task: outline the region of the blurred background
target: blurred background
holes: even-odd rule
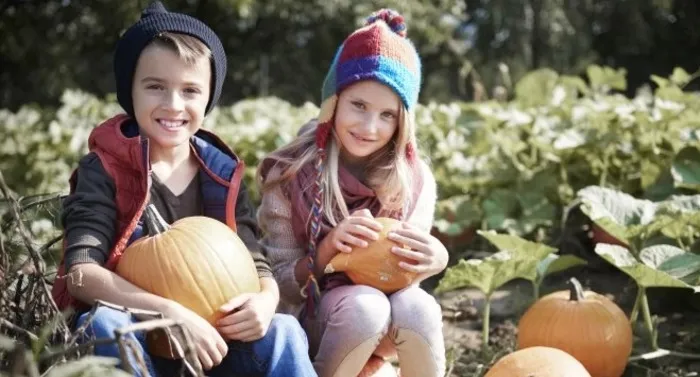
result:
[[[295,104],[318,100],[322,81],[337,46],[372,11],[380,7],[393,7],[406,16],[409,35],[423,56],[425,81],[421,101],[481,100],[501,96],[504,91],[527,72],[538,68],[549,67],[561,73],[583,75],[588,65],[596,63],[626,70],[628,82],[626,93],[631,94],[653,74],[665,76],[677,65],[694,72],[700,64],[700,30],[697,26],[700,14],[700,2],[689,0],[389,0],[384,1],[316,0],[167,0],[163,3],[170,10],[187,13],[203,20],[219,34],[228,53],[229,69],[221,104],[227,105],[249,97],[275,96]],[[137,19],[148,0],[3,0],[0,5],[0,108],[15,110],[24,104],[57,105],[65,89],[77,89],[100,96],[113,92],[112,53],[119,35]]]
[[[423,87],[415,115],[421,156],[430,163],[439,187],[433,233],[450,250],[449,271],[422,283],[432,293],[441,289],[450,376],[478,376],[500,356],[514,349],[517,320],[535,297],[566,286],[566,278],[575,274],[585,287],[607,294],[628,313],[637,313],[646,296],[640,287],[649,287],[649,308],[635,323],[635,355],[662,347],[700,355],[700,298],[692,293],[700,289],[700,79],[700,0],[163,0],[167,9],[196,16],[219,34],[228,54],[228,74],[219,106],[206,118],[204,127],[212,129],[246,162],[245,181],[255,203],[261,198],[253,179],[258,162],[268,153],[292,140],[303,123],[318,115],[321,85],[338,45],[374,10],[386,6],[404,14],[410,36],[423,58]],[[111,54],[120,35],[138,19],[149,0],[0,0],[0,372],[12,363],[3,347],[3,334],[45,334],[52,344],[66,343],[67,334],[48,294],[61,254],[61,199],[68,193],[69,176],[87,150],[87,138],[96,125],[123,110],[116,102]],[[700,363],[668,358],[630,362],[625,377],[683,377],[700,374]],[[487,240],[485,230],[507,234],[513,245],[522,245],[522,238],[535,243],[505,248]],[[462,263],[465,259],[486,259],[497,253],[501,256],[484,263]],[[489,280],[492,306],[480,287]],[[630,245],[611,254],[609,244]],[[667,211],[650,214],[649,208],[657,205]],[[517,257],[498,259],[515,249]],[[48,360],[41,365],[42,372],[53,367]],[[544,250],[551,254],[538,256],[533,250]],[[31,339],[35,351],[43,346]],[[89,375],[109,376],[101,370]]]

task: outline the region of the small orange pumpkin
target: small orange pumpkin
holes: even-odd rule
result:
[[[590,291],[584,291],[577,279],[570,279],[571,289],[555,292],[545,296],[532,305],[521,318],[518,327],[518,348],[526,348],[536,346],[546,346],[560,349],[568,353],[580,361],[594,377],[620,377],[624,372],[632,347],[632,328],[626,315],[615,303],[603,295]]]
[[[417,274],[405,270],[399,266],[399,262],[416,263],[412,259],[400,257],[390,251],[393,246],[403,246],[387,238],[388,233],[392,230],[401,228],[401,222],[391,218],[380,217],[375,219],[382,225],[378,240],[369,242],[366,248],[355,247],[350,253],[339,252],[324,268],[324,273],[344,272],[354,283],[371,286],[389,294],[405,288],[413,282]]]
[[[504,356],[493,365],[484,377],[592,377],[581,363],[572,356],[561,350],[555,348],[538,346],[536,347],[524,348]]]
[[[181,304],[207,320],[212,325],[224,315],[217,309],[233,298],[243,293],[255,293],[261,290],[257,271],[248,249],[233,230],[218,220],[202,216],[187,217],[175,222],[172,226],[167,224],[153,205],[148,205],[144,212],[148,230],[148,236],[137,240],[126,249],[116,268],[116,273],[133,284],[149,292],[172,300]],[[176,357],[172,349],[164,346],[167,339],[162,339],[162,332],[153,332],[149,341],[149,350],[156,355],[172,358]]]

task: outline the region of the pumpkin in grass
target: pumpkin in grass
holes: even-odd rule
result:
[[[217,310],[231,299],[243,293],[258,293],[261,289],[255,265],[247,248],[234,231],[218,220],[202,216],[186,217],[170,225],[165,222],[153,205],[148,205],[145,211],[145,218],[148,230],[148,236],[137,240],[125,250],[116,268],[116,273],[133,284],[149,292],[175,301],[207,320],[212,325],[225,314]],[[159,356],[171,358],[182,357],[175,353],[168,343],[169,338],[161,331],[154,331],[149,334],[149,351]]]
[[[393,246],[406,247],[387,238],[389,231],[402,228],[401,222],[391,218],[379,217],[375,219],[383,226],[377,241],[369,241],[367,248],[354,247],[350,253],[340,252],[327,264],[324,270],[325,273],[343,272],[356,284],[368,285],[380,290],[385,293],[393,293],[410,285],[416,277],[416,273],[407,271],[399,266],[399,262],[416,263],[413,260],[401,257],[391,252]]]
[[[548,347],[537,346],[518,350],[512,353],[506,355],[497,361],[489,370],[484,377],[592,377],[581,363],[572,356],[559,349]]]
[[[571,289],[552,293],[543,297],[531,306],[520,320],[518,327],[518,348],[525,348],[535,346],[546,346],[561,349],[579,360],[594,377],[620,377],[624,372],[632,347],[632,328],[626,315],[615,303],[603,295],[590,291],[584,291],[576,278],[570,279]]]

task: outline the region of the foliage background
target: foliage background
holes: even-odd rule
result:
[[[433,168],[438,183],[439,199],[434,232],[449,248],[454,274],[470,272],[457,264],[460,260],[487,255],[495,249],[483,240],[488,229],[516,235],[552,246],[561,254],[577,254],[591,262],[599,251],[586,242],[572,242],[568,236],[587,238],[587,229],[568,221],[579,192],[586,187],[599,186],[603,193],[596,197],[625,230],[640,229],[636,209],[633,198],[661,201],[678,194],[697,194],[700,189],[699,105],[697,71],[700,66],[700,31],[696,26],[700,13],[700,2],[683,0],[257,0],[165,0],[166,8],[203,19],[220,35],[228,54],[229,68],[221,102],[204,124],[215,131],[243,157],[249,167],[245,177],[255,200],[260,200],[252,180],[258,161],[270,151],[290,141],[300,126],[316,115],[321,84],[337,46],[372,11],[380,7],[396,7],[406,18],[410,36],[422,54],[424,82],[417,114],[420,149]],[[148,0],[4,0],[0,4],[0,172],[19,202],[30,236],[45,265],[27,264],[27,250],[7,201],[0,197],[0,317],[42,337],[31,342],[35,361],[47,343],[61,344],[61,331],[49,321],[50,306],[41,287],[51,283],[60,245],[59,197],[67,192],[69,174],[86,151],[89,132],[101,121],[122,111],[113,97],[112,52],[119,35],[138,18]],[[683,278],[697,286],[700,217],[694,212],[682,215],[670,230],[689,238],[687,253],[672,252],[695,272]],[[74,371],[54,371],[56,376],[73,375],[81,366],[105,371],[92,360],[65,365]],[[668,241],[668,237],[638,240],[642,244]],[[0,357],[9,349],[5,338],[0,337]],[[612,200],[624,194],[625,201]]]
[[[700,64],[700,30],[696,27],[700,6],[695,0],[427,0],[165,0],[168,9],[186,13],[202,19],[219,34],[228,54],[229,70],[221,104],[227,106],[245,98],[275,96],[297,105],[318,99],[323,78],[338,45],[371,11],[380,7],[394,7],[406,16],[409,34],[423,56],[425,81],[421,102],[483,99],[501,95],[528,71],[548,67],[562,73],[585,76],[586,67],[593,63],[627,69],[628,76],[627,94],[631,95],[654,74],[667,76],[676,65],[693,72]],[[114,91],[112,71],[112,52],[119,35],[137,19],[148,0],[113,1],[109,0],[4,0],[0,7],[0,107],[16,110],[23,104],[58,105],[65,89],[79,89],[102,98]]]

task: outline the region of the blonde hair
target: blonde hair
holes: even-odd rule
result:
[[[156,46],[163,47],[174,51],[179,58],[189,65],[195,65],[200,59],[205,58],[211,61],[212,57],[211,50],[202,41],[195,37],[185,34],[169,32],[162,32],[155,37],[151,43]]]
[[[408,208],[412,199],[413,176],[411,167],[406,156],[406,148],[409,143],[415,145],[415,130],[414,115],[401,105],[399,110],[398,127],[390,142],[370,156],[366,164],[365,176],[360,180],[374,191],[382,204],[382,212],[399,211]],[[316,135],[317,122],[314,120],[301,127],[297,138],[289,144],[269,154],[267,158],[274,162],[264,173],[259,167],[256,178],[259,186],[264,193],[292,180],[301,169],[308,164],[313,164],[317,156]],[[350,214],[339,184],[338,170],[340,151],[334,126],[327,147],[326,159],[323,163],[322,182],[324,192],[323,205],[323,214],[334,227]],[[263,175],[276,166],[282,166],[279,176],[270,179]]]

